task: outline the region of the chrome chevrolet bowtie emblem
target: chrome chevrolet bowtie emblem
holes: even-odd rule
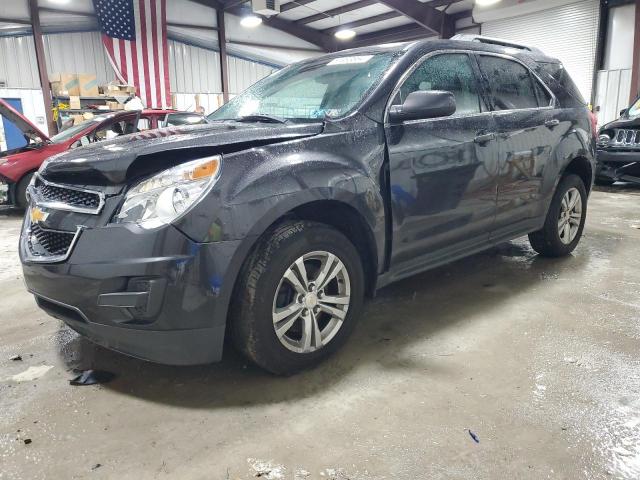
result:
[[[37,223],[46,221],[47,217],[48,217],[49,213],[45,212],[39,208],[37,207],[32,207],[30,210],[30,217],[31,223]]]

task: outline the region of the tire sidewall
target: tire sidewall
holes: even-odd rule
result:
[[[250,352],[258,364],[275,373],[291,373],[314,365],[337,350],[346,340],[353,329],[362,307],[364,292],[364,275],[361,261],[356,249],[346,237],[334,229],[324,225],[307,222],[299,222],[294,225],[294,230],[286,236],[276,236],[268,246],[266,254],[261,256],[249,273],[248,283],[251,290],[255,293],[246,312],[251,317]],[[319,250],[327,251],[335,255],[343,262],[349,275],[351,290],[351,302],[346,316],[340,329],[327,345],[316,351],[308,353],[296,353],[285,347],[278,338],[273,325],[272,314],[273,303],[276,291],[286,270],[302,255]]]
[[[21,178],[17,185],[15,192],[15,205],[19,208],[26,209],[28,203],[26,197],[26,191],[29,184],[35,172],[30,172]]]
[[[580,241],[584,229],[587,211],[587,195],[585,187],[579,176],[571,174],[563,178],[559,184],[548,214],[546,227],[547,233],[552,243],[552,247],[562,255],[572,252]],[[578,231],[571,243],[567,244],[563,243],[560,237],[557,226],[561,209],[562,200],[567,191],[572,188],[576,188],[580,195],[582,203],[582,209],[580,223]]]

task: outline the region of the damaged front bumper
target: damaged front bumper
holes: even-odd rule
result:
[[[608,181],[620,181],[640,183],[640,151],[605,150],[603,149],[597,151],[597,162],[596,179]]]
[[[20,242],[20,254],[23,265],[25,283],[41,308],[97,344],[139,358],[164,364],[181,365],[205,364],[221,360],[229,292],[232,287],[233,275],[228,274],[230,262],[240,242],[195,243],[172,225],[153,231],[115,225],[80,230],[73,246],[64,260],[50,263],[33,260],[30,242],[37,242],[27,214]],[[43,241],[47,241],[41,231],[36,231]]]

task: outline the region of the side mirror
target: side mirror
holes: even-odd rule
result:
[[[627,113],[627,109],[624,109],[619,112],[620,116],[625,116]]]
[[[410,120],[425,119],[449,116],[456,112],[456,104],[454,96],[451,92],[445,91],[432,90],[430,91],[416,91],[409,94],[402,105],[395,105],[390,108],[389,113],[389,119],[394,122],[401,122]]]

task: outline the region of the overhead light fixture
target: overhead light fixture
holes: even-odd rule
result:
[[[253,14],[249,14],[241,18],[240,23],[241,25],[247,28],[254,28],[260,25],[263,21],[261,17]]]
[[[70,0],[50,0],[51,3],[60,4],[65,4],[70,3]]]
[[[353,38],[356,36],[356,32],[354,30],[347,28],[341,28],[334,33],[335,37],[341,40],[348,40]]]
[[[475,0],[475,3],[479,6],[489,6],[497,3],[501,1],[502,0]]]

